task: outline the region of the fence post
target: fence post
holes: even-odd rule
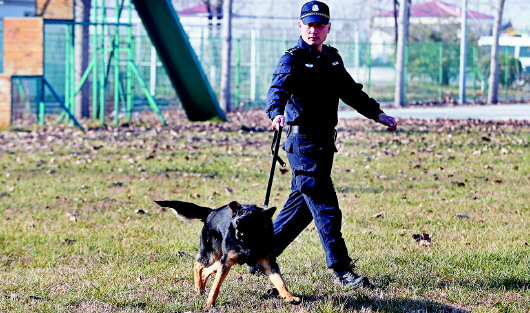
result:
[[[476,75],[478,64],[477,65],[478,60],[476,59],[478,59],[477,55],[478,55],[476,46],[473,46],[473,58],[472,63],[473,85],[473,98],[476,103],[477,99],[477,94],[476,81],[477,75]]]
[[[235,64],[236,68],[235,69],[235,81],[234,104],[236,107],[239,106],[240,102],[240,85],[241,63],[241,40],[239,37],[236,41],[236,55]]]
[[[439,97],[442,102],[443,100],[443,53],[444,51],[442,42],[440,42],[439,45]]]
[[[368,45],[367,62],[368,77],[367,84],[367,93],[370,94],[371,84],[371,61],[372,63],[371,54],[371,42],[368,42],[367,45]]]
[[[505,83],[504,85],[505,93],[504,91],[505,95],[504,94],[505,101],[508,100],[508,87],[510,71],[510,67],[511,65],[509,61],[509,48],[507,45],[505,48],[505,66],[504,79]]]
[[[250,98],[252,102],[254,102],[256,98],[256,84],[257,68],[256,70],[257,65],[256,63],[257,61],[256,34],[255,30],[251,30],[251,49],[250,54],[251,52],[250,75]]]

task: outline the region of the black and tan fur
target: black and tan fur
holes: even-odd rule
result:
[[[296,304],[300,303],[300,299],[291,295],[288,290],[282,277],[273,252],[273,234],[272,217],[276,208],[263,209],[253,205],[242,205],[235,201],[215,210],[190,203],[178,201],[154,201],[161,206],[170,208],[183,217],[190,219],[199,219],[204,222],[200,242],[200,248],[193,268],[196,292],[203,294],[205,290],[208,278],[216,272],[216,275],[205,306],[210,307],[214,305],[219,293],[222,284],[233,265],[237,264],[260,265],[282,298],[289,303]]]

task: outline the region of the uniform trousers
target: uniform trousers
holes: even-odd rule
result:
[[[342,213],[339,208],[338,201],[331,177],[331,171],[336,150],[335,143],[336,132],[333,130],[328,132],[321,132],[308,134],[288,132],[285,148],[292,171],[291,192],[285,205],[274,221],[275,243],[275,254],[280,255],[289,244],[314,220],[326,257],[327,266],[335,270],[341,270],[347,267],[351,262],[341,231]]]

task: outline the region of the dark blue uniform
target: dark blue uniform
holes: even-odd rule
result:
[[[325,252],[327,266],[337,271],[346,268],[351,262],[341,231],[342,216],[331,178],[331,172],[335,148],[335,129],[337,118],[339,99],[365,116],[376,121],[383,111],[379,108],[379,104],[362,91],[362,85],[355,82],[346,70],[338,51],[330,46],[324,45],[321,53],[315,51],[300,38],[296,46],[290,49],[282,56],[274,73],[271,86],[267,98],[266,111],[270,119],[281,114],[285,115],[288,126],[288,136],[284,147],[292,169],[292,190],[288,200],[274,222],[276,251],[277,256],[314,220]]]

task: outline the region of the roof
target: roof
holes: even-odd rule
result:
[[[433,0],[433,1],[416,4],[413,4],[410,9],[410,17],[422,18],[423,17],[461,17],[461,7],[456,5],[443,2],[439,0]],[[494,17],[489,15],[484,14],[476,11],[467,10],[468,17],[476,19],[494,19]],[[394,17],[394,10],[390,11],[387,11],[377,14],[376,17]]]
[[[198,4],[188,7],[179,11],[176,13],[180,16],[195,16],[199,15],[201,16],[209,14],[207,9],[206,4],[201,2],[202,3]]]

